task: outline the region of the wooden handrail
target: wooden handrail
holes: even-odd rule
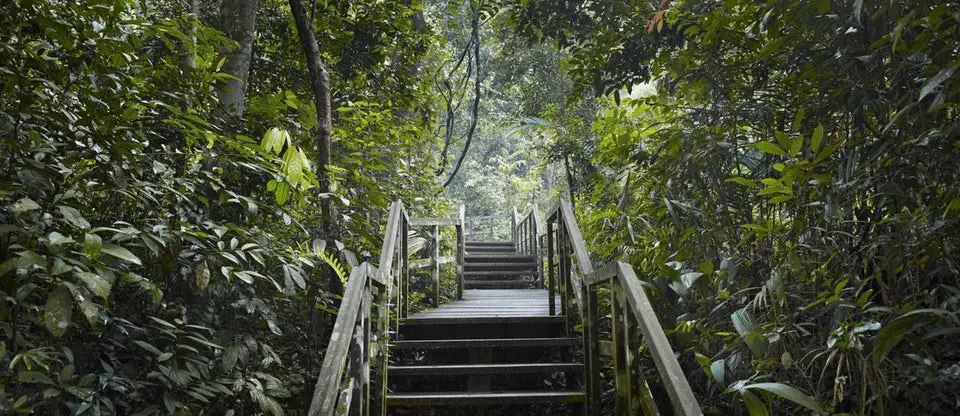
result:
[[[439,265],[454,261],[458,263],[458,297],[462,297],[463,245],[464,208],[460,207],[459,218],[410,218],[402,202],[398,200],[391,204],[380,255],[379,269],[365,262],[352,268],[341,302],[307,414],[311,416],[330,416],[342,409],[347,409],[349,414],[385,414],[388,350],[384,347],[378,348],[377,370],[379,377],[378,393],[379,406],[371,405],[370,372],[372,318],[376,320],[377,334],[376,339],[385,346],[390,334],[407,314],[409,306],[409,269],[425,266],[434,265],[434,303],[439,297]],[[429,259],[410,261],[408,250],[408,233],[411,226],[427,226],[433,228],[434,248]],[[439,257],[439,226],[455,226],[458,234],[457,256]],[[373,303],[380,304],[378,317],[371,317]],[[391,322],[391,314],[398,319]]]
[[[635,414],[637,410],[644,409],[644,413],[657,412],[656,405],[644,380],[631,342],[633,331],[639,329],[651,355],[676,414],[686,416],[700,416],[702,412],[641,283],[632,266],[623,262],[614,262],[595,270],[585,245],[571,205],[562,199],[548,217],[547,228],[550,309],[553,313],[553,294],[559,292],[564,307],[574,300],[583,325],[585,366],[587,374],[587,403],[589,414],[598,414],[601,378],[598,357],[602,348],[598,327],[597,285],[612,283],[611,299],[613,316],[614,358],[617,414]],[[571,272],[564,255],[575,260],[583,276]],[[575,299],[571,299],[566,287],[572,289]],[[554,285],[560,286],[555,293]]]
[[[337,402],[340,385],[339,381],[343,375],[354,330],[361,307],[364,291],[369,274],[365,264],[354,268],[351,272],[338,313],[338,317],[335,323],[314,391],[308,415],[312,416],[332,414]],[[337,383],[330,383],[334,379]]]

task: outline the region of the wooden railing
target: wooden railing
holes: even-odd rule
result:
[[[398,200],[391,205],[383,241],[378,268],[365,262],[353,268],[346,286],[308,412],[309,416],[386,414],[386,398],[388,350],[387,345],[391,333],[395,333],[401,320],[409,315],[410,269],[433,266],[433,304],[437,305],[440,295],[439,265],[450,261],[450,257],[439,257],[440,227],[451,226],[457,229],[457,254],[453,257],[458,264],[457,283],[457,297],[462,299],[462,279],[464,244],[464,218],[461,206],[459,218],[410,218],[402,202]],[[409,260],[409,232],[412,227],[432,227],[433,249],[429,259],[414,261]],[[371,384],[372,369],[379,380]],[[371,369],[372,360],[377,364]]]
[[[539,258],[541,255],[540,248],[541,234],[541,220],[536,205],[533,204],[531,210],[520,219],[512,221],[515,223],[514,227],[513,236],[518,254],[535,256]],[[536,275],[538,279],[538,284],[541,288],[545,286],[543,279],[542,266],[542,261],[537,261],[537,266]]]
[[[600,359],[605,341],[600,339],[599,322],[603,318],[599,313],[598,286],[609,283],[612,318],[612,342],[615,379],[615,415],[659,414],[656,402],[646,382],[638,351],[640,346],[635,344],[638,330],[658,372],[675,414],[689,416],[703,414],[641,283],[630,264],[616,262],[594,269],[570,204],[561,200],[556,209],[549,215],[546,224],[547,256],[547,281],[550,315],[557,314],[554,297],[560,297],[560,313],[565,316],[569,331],[573,331],[576,318],[583,324],[583,331],[588,415],[600,414],[600,391],[602,384]],[[525,219],[516,231],[520,236],[529,235]],[[574,273],[574,264],[580,272]]]
[[[508,226],[511,230],[516,227],[515,218],[515,213],[505,212],[479,216],[465,217],[465,234],[473,240],[496,240],[498,235],[498,226],[502,227],[504,222],[509,222]],[[507,228],[499,228],[500,231],[505,231]]]

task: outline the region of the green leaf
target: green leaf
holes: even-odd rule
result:
[[[822,124],[818,124],[811,138],[811,151],[815,153],[819,150],[821,145],[824,133],[824,128]]]
[[[774,155],[781,156],[787,155],[786,154],[785,150],[777,144],[769,142],[760,142],[754,144],[754,148],[763,152]]]
[[[98,258],[101,252],[103,243],[101,238],[99,235],[91,233],[86,233],[84,237],[83,245],[84,251],[90,258],[94,259]]]
[[[749,414],[751,416],[767,416],[769,415],[766,404],[762,400],[752,393],[748,391],[742,389],[741,394],[743,398]]]
[[[19,200],[10,206],[10,210],[15,213],[20,213],[33,210],[40,209],[40,206],[36,202],[29,198],[26,197]]]
[[[90,228],[90,224],[82,215],[77,209],[68,206],[62,205],[58,205],[58,209],[63,216],[66,221],[72,225],[80,229],[85,229]]]
[[[790,152],[791,157],[795,157],[799,154],[802,149],[804,143],[804,139],[803,135],[799,135],[791,141]]]
[[[726,367],[725,364],[725,360],[718,360],[711,363],[710,368],[713,378],[716,382],[722,386],[726,386],[725,371]]]
[[[767,345],[766,339],[759,331],[759,327],[753,315],[748,309],[748,306],[731,313],[731,319],[738,333],[751,351],[756,356],[761,356]]]
[[[769,199],[768,203],[775,204],[781,203],[789,201],[794,197],[790,195],[780,195]]]
[[[78,301],[77,305],[91,327],[96,327],[99,323],[99,308],[91,299],[91,297],[80,294],[75,294],[74,297]]]
[[[919,323],[948,318],[953,316],[950,312],[942,309],[920,309],[908,312],[892,320],[883,326],[873,339],[873,349],[871,353],[874,363],[878,364],[882,362],[890,351]]]
[[[23,383],[38,384],[55,385],[55,381],[45,374],[37,371],[21,371],[17,376],[17,381]]]
[[[943,69],[936,75],[927,80],[927,81],[921,89],[918,101],[922,100],[936,88],[942,84],[946,80],[950,78],[956,70],[956,66],[951,66],[951,67]]]
[[[105,299],[108,298],[111,290],[112,284],[98,275],[90,272],[80,272],[76,274],[86,285],[89,290],[98,296]]]
[[[775,133],[775,137],[777,142],[781,147],[786,148],[790,148],[791,144],[791,142],[788,136],[785,132],[778,131],[776,132]]]
[[[68,244],[74,242],[73,238],[68,236],[64,236],[64,235],[58,232],[54,231],[49,234],[48,238],[50,246],[55,246],[64,244]]]
[[[753,181],[748,179],[741,176],[735,176],[737,177],[732,177],[724,181],[727,183],[735,183],[749,188],[753,188],[758,185]]]
[[[796,404],[807,408],[822,415],[824,412],[819,403],[812,397],[804,393],[795,387],[782,383],[769,382],[767,383],[761,383],[749,384],[742,387],[740,391],[745,392],[749,389],[757,389],[765,391],[790,401]]]
[[[284,130],[275,127],[270,129],[265,133],[260,146],[263,151],[270,154],[279,155],[283,149],[285,144],[287,144],[290,138],[289,133],[285,130]]]
[[[163,353],[153,345],[146,342],[137,340],[138,341],[132,341],[136,344],[142,348],[154,354],[155,355],[159,356]]]
[[[805,109],[801,108],[797,113],[793,122],[791,126],[792,131],[797,131],[800,127],[802,122],[805,115]]]
[[[117,245],[111,244],[104,244],[102,247],[102,252],[110,255],[125,261],[139,265],[143,265],[140,259],[127,249]]]
[[[54,291],[48,298],[44,308],[43,322],[46,327],[54,336],[58,338],[63,336],[71,322],[73,306],[73,299],[68,289],[62,285],[57,287]]]

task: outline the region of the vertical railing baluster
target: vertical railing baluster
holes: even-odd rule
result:
[[[586,303],[585,314],[583,318],[584,332],[584,350],[586,381],[587,409],[589,415],[600,415],[601,373],[599,343],[600,345],[598,299],[596,285],[588,285],[585,290],[584,302]]]
[[[554,224],[552,216],[547,223],[547,231],[546,235],[547,243],[547,280],[546,284],[548,292],[548,303],[549,315],[554,316],[556,313],[555,296],[555,290],[554,286],[555,276],[554,263],[555,257],[554,230],[553,232]]]
[[[408,239],[409,235],[409,224],[405,215],[403,215],[401,223],[402,227],[401,243],[402,249],[401,253],[402,259],[402,266],[401,270],[402,276],[402,284],[404,295],[403,294],[402,315],[403,318],[408,317],[409,307],[409,278],[410,274],[409,267],[409,243]]]
[[[632,414],[630,406],[630,374],[627,357],[629,353],[627,347],[627,332],[624,323],[623,301],[621,299],[621,289],[619,283],[615,281],[611,285],[611,293],[612,337],[614,352],[615,409],[615,414],[620,415]]]
[[[632,384],[628,393],[632,398],[633,402],[631,404],[633,408],[638,408],[644,416],[655,416],[660,414],[648,385],[646,381],[645,374],[640,358],[637,354],[641,341],[642,343],[638,324],[633,315],[626,309],[627,303],[624,304],[625,326],[627,330],[626,337],[627,339],[626,346],[628,353],[628,368],[631,374],[630,380]]]
[[[439,307],[440,287],[440,270],[439,257],[440,241],[439,226],[435,225],[433,227],[433,251],[431,255],[433,268],[434,294],[432,305],[435,307]]]

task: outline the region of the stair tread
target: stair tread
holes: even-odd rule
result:
[[[442,374],[446,375],[463,374],[508,374],[531,373],[558,372],[578,371],[583,367],[583,363],[514,363],[510,364],[469,364],[402,366],[388,366],[388,374],[395,375],[431,375]]]
[[[512,247],[515,244],[511,241],[497,240],[466,240],[464,244],[471,245],[508,245]]]
[[[495,312],[484,316],[456,317],[437,316],[432,314],[428,316],[417,316],[405,318],[401,321],[402,326],[419,325],[460,325],[483,324],[512,324],[535,323],[563,323],[565,319],[561,316],[538,315],[516,316],[498,316]]]
[[[495,392],[458,392],[422,393],[418,392],[412,393],[392,393],[387,396],[388,404],[393,405],[467,405],[533,403],[557,402],[562,403],[582,403],[586,395],[581,391],[561,390],[559,391],[517,391]]]
[[[466,270],[462,272],[466,276],[471,275],[484,276],[497,275],[501,274],[506,275],[526,275],[535,274],[537,270],[497,270],[493,271],[487,270],[482,271],[472,270]]]
[[[513,260],[517,262],[525,261],[526,262],[535,263],[535,260],[533,256],[520,254],[506,253],[501,254],[499,253],[485,253],[481,254],[468,254],[464,257],[467,263],[505,262]]]
[[[458,348],[479,347],[483,348],[496,347],[527,347],[550,346],[574,346],[579,344],[581,340],[578,338],[566,337],[555,337],[551,338],[499,338],[465,339],[425,340],[410,340],[394,341],[390,344],[392,348],[422,348],[426,349],[445,348]]]

